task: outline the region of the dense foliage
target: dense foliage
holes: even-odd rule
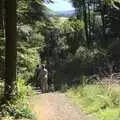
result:
[[[34,83],[35,85],[34,73],[37,65],[42,63],[41,62],[40,55],[39,53],[43,48],[45,46],[44,41],[44,36],[42,35],[42,31],[44,31],[44,27],[45,27],[47,22],[51,22],[50,21],[47,15],[48,11],[46,7],[43,5],[43,1],[30,1],[18,0],[17,3],[17,76],[16,81],[17,84],[15,85],[17,89],[15,89],[17,94],[15,100],[10,101],[6,101],[6,99],[4,99],[4,92],[5,86],[4,88],[5,70],[5,32],[4,20],[5,14],[6,15],[4,11],[4,2],[3,0],[3,4],[0,4],[0,8],[3,12],[4,13],[0,14],[0,105],[3,104],[2,105],[0,109],[0,116],[12,116],[14,120],[15,119],[24,117],[27,118],[32,119],[33,117],[31,111],[27,102],[27,96],[32,95],[32,88],[27,84]],[[12,67],[11,70],[12,72]],[[7,103],[5,104],[2,103]]]
[[[81,21],[81,25],[79,26],[77,20],[74,25],[70,20],[75,21],[75,18],[70,18],[69,22],[63,23],[64,34],[65,32],[64,36],[67,42],[68,48],[67,50],[69,51],[68,54],[67,65],[64,61],[62,68],[59,68],[59,75],[57,74],[58,78],[61,83],[62,79],[65,84],[67,80],[67,84],[73,84],[74,80],[80,82],[78,78],[82,75],[91,75],[98,74],[103,77],[106,77],[110,75],[115,72],[119,72],[119,56],[120,58],[119,51],[119,46],[120,40],[119,31],[119,25],[120,23],[117,21],[120,21],[119,17],[120,9],[119,2],[117,1],[112,0],[111,2],[109,1],[103,1],[99,0],[97,1],[77,0],[73,0],[72,2],[74,6],[76,9],[76,18]],[[71,37],[73,36],[77,36],[72,34],[71,36],[71,32],[74,32],[74,27],[72,26],[76,26],[75,27],[76,34],[79,33],[78,37]],[[70,35],[66,34],[67,32],[69,33],[70,32]],[[78,27],[79,31],[76,31]],[[82,29],[80,29],[82,24]]]
[[[43,0],[17,0],[17,59],[17,87],[16,91],[19,99],[23,102],[20,104],[24,105],[24,101],[27,95],[31,92],[31,87],[27,84],[36,85],[36,80],[34,76],[35,69],[38,64],[45,63],[49,72],[49,86],[52,82],[57,90],[61,88],[64,90],[69,87],[80,84],[86,83],[91,84],[105,77],[109,77],[113,73],[120,73],[120,54],[119,50],[120,42],[120,4],[119,0],[71,0],[76,12],[76,16],[68,18],[62,18],[51,16],[50,12],[45,6]],[[1,99],[4,95],[5,64],[5,16],[4,1],[2,0],[2,4],[0,4],[0,97]],[[96,97],[97,103],[94,110],[98,113],[104,106],[106,111],[110,107],[115,107],[116,102],[119,96],[120,95],[113,96],[113,93],[109,93],[108,89],[105,87],[97,86],[100,92],[93,94],[93,97]],[[29,111],[26,107],[22,109],[15,104],[10,103],[10,105],[3,105],[1,109],[1,114],[7,114],[11,115],[15,117],[30,117]],[[89,100],[88,103],[92,101],[92,105],[95,104],[96,100],[90,99],[87,92],[91,90],[96,89],[96,85],[91,87],[87,86],[82,88],[72,89],[70,92],[78,91],[76,92],[81,96],[87,100]],[[83,76],[93,76],[91,80],[86,81]],[[101,98],[103,98],[103,105],[101,102]],[[102,112],[99,114],[108,114]],[[51,0],[45,2],[52,2]],[[103,90],[106,91],[104,95]],[[14,109],[16,112],[12,113]],[[115,101],[115,103],[112,102]],[[119,117],[119,115],[116,116]]]

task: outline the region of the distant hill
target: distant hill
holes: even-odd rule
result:
[[[54,12],[54,15],[60,17],[66,17],[75,16],[75,10],[71,10],[67,11],[64,11]]]

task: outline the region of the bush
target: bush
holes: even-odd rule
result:
[[[18,98],[21,99],[26,99],[27,96],[30,96],[34,94],[34,91],[33,91],[31,86],[30,85],[26,85],[25,80],[20,78],[18,78],[17,86],[18,90]]]
[[[30,48],[20,48],[23,49],[19,52],[18,53],[18,61],[17,72],[19,73],[18,76],[25,80],[26,81],[27,81],[33,77],[34,76],[34,72],[37,65],[38,63],[39,65],[39,55],[37,49],[38,48],[32,48],[34,49]]]
[[[26,118],[30,119],[34,118],[34,117],[30,109],[29,107],[28,109],[28,105],[26,105],[22,103],[23,104],[19,103],[20,104],[7,103],[9,104],[5,104],[0,107],[1,111],[0,112],[0,116],[4,117],[9,116],[11,116],[15,119]]]
[[[18,95],[16,99],[17,100],[12,100],[7,102],[6,104],[2,104],[0,107],[0,116],[5,117],[7,116],[14,119],[19,119],[24,118],[33,119],[35,120],[35,118],[29,106],[28,100],[28,96],[33,95],[34,93],[34,92],[31,87],[32,86],[26,85],[25,84],[25,80],[20,78],[20,76],[17,81]]]
[[[102,66],[104,61],[105,61],[107,52],[106,54],[104,51],[102,53],[100,50],[93,48],[95,49],[87,49],[86,47],[82,46],[80,46],[78,50],[77,48],[76,54],[72,56],[71,57],[67,62],[56,70],[55,79],[55,85],[60,88],[62,87],[59,85],[66,84],[69,86],[72,86],[73,84],[77,84],[77,85],[89,82],[90,83],[97,82],[98,78],[99,80],[98,75],[100,74],[99,71],[99,67]],[[87,76],[91,76],[87,81],[86,77],[85,79],[83,78]]]

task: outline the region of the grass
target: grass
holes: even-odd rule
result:
[[[79,104],[83,106],[83,110],[86,111],[91,114],[96,114],[98,116],[99,120],[120,120],[120,86],[115,84],[111,85],[87,85],[83,87],[80,86],[76,88],[72,88],[67,91],[67,95],[74,100]]]

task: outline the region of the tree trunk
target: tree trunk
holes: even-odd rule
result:
[[[90,44],[88,31],[88,27],[87,14],[86,4],[85,0],[82,0],[83,4],[83,18],[84,16],[83,20],[84,18],[85,27],[85,31],[87,44],[88,48],[91,46],[89,46]]]
[[[88,10],[88,14],[87,12],[88,16],[88,29],[89,27],[88,33],[90,44],[91,45],[92,45],[92,41],[91,32],[91,12],[90,7],[91,7],[89,2],[90,2],[89,0],[87,4]]]
[[[16,0],[6,0],[5,3],[5,26],[6,42],[6,57],[5,61],[6,65],[5,68],[6,66],[6,74],[5,78],[6,76],[5,83],[5,99],[8,100],[13,99],[16,94]]]

